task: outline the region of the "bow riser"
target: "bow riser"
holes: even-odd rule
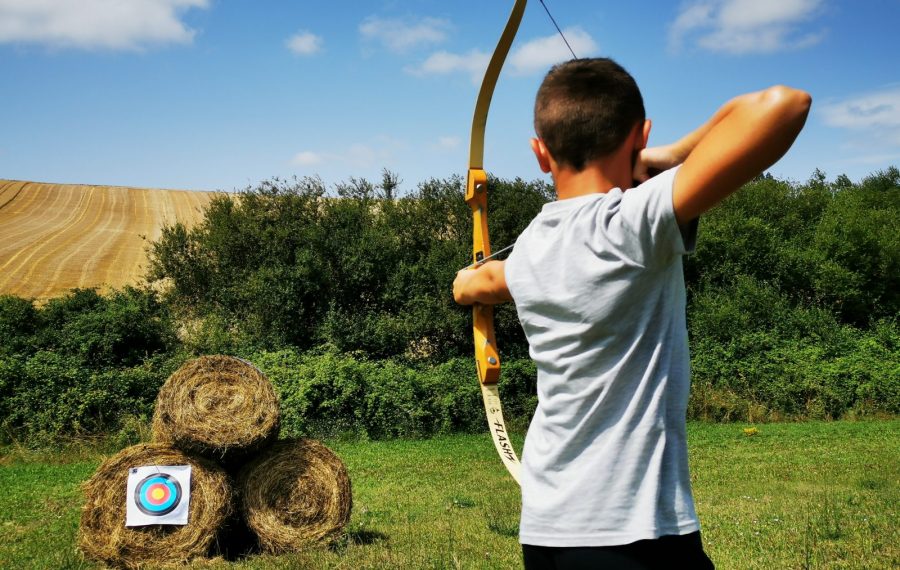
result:
[[[473,308],[473,331],[475,347],[475,356],[478,375],[481,384],[497,384],[500,376],[500,359],[496,347],[493,319],[493,307],[489,305],[475,304]],[[473,219],[473,263],[479,263],[491,254],[486,212],[487,204],[487,177],[485,171],[478,169],[469,169],[466,202],[472,211]]]

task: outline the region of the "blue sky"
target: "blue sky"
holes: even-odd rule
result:
[[[406,190],[427,179],[465,173],[472,112],[480,77],[513,3],[509,0],[404,1],[172,0],[0,0],[0,177],[55,182],[195,189],[240,189],[271,177],[320,175],[329,185],[356,176],[378,181],[383,167],[398,173]],[[615,58],[633,73],[643,91],[648,115],[654,122],[651,144],[669,142],[700,124],[731,96],[780,82],[805,89],[814,95],[813,113],[793,149],[771,171],[779,176],[803,182],[817,166],[832,179],[842,172],[855,179],[900,162],[900,0],[687,0],[683,2],[606,2],[595,0],[545,0],[579,57],[601,55]],[[485,163],[488,170],[502,177],[541,178],[529,149],[533,96],[545,71],[568,54],[538,0],[531,0],[495,93],[488,120]]]

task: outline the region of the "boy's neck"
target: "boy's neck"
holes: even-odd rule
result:
[[[578,171],[568,168],[561,169],[554,172],[554,181],[558,199],[563,200],[585,195],[599,193],[605,193],[614,188],[629,189],[633,184],[631,159],[618,153],[587,165],[583,170]]]

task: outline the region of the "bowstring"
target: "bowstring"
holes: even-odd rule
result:
[[[511,249],[515,246],[515,243],[507,246],[482,259],[463,268],[463,270],[470,269],[474,267],[479,266],[503,253]]]
[[[541,5],[543,6],[547,14],[565,43],[566,47],[567,47],[575,60],[579,59],[572,48],[555,19],[552,15],[544,0],[540,0]]]

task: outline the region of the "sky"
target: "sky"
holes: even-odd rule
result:
[[[380,182],[383,168],[401,177],[401,190],[410,190],[423,181],[465,173],[473,108],[482,74],[513,4],[512,0],[329,0],[0,0],[0,178],[52,182],[204,190],[240,190],[274,177],[319,176],[328,186],[357,177]],[[818,167],[831,179],[842,173],[854,180],[900,162],[900,0],[709,0],[610,2],[598,0],[545,0],[578,57],[612,56],[637,78],[652,122],[650,145],[669,143],[700,125],[731,97],[779,83],[809,90],[815,102],[806,127],[789,153],[769,171],[776,176],[803,183]],[[534,94],[548,68],[571,57],[539,1],[531,0],[499,80],[487,120],[485,169],[504,178],[544,179],[529,149]]]

